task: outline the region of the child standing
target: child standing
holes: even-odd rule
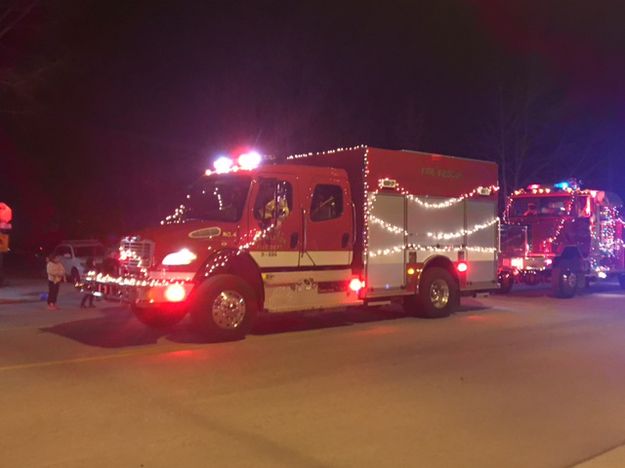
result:
[[[66,274],[63,266],[59,261],[58,256],[54,255],[49,258],[46,268],[48,279],[48,298],[47,302],[49,310],[54,310],[58,309],[56,304],[60,287],[60,284]]]

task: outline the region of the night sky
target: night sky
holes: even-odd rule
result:
[[[57,242],[60,238],[93,236],[111,240],[129,230],[156,221],[176,207],[186,190],[217,154],[248,144],[264,153],[280,155],[363,143],[381,147],[416,149],[503,162],[506,188],[576,176],[588,185],[625,194],[625,140],[625,2],[432,0],[399,2],[346,2],[64,1],[37,1],[22,19],[15,21],[34,2],[24,0],[1,3],[0,17],[0,199],[14,207],[13,245],[17,248]]]

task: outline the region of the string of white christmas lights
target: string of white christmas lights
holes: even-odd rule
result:
[[[407,245],[396,245],[391,247],[372,250],[368,253],[370,257],[385,256],[394,253],[400,253],[406,250],[447,253],[452,252],[460,252],[465,251],[481,253],[495,253],[499,249],[492,247],[468,246],[464,247],[458,246],[432,246],[416,244],[409,244]]]
[[[363,263],[366,268],[367,261],[369,257],[368,252],[369,252],[368,233],[368,223],[371,215],[372,203],[373,201],[369,199],[369,187],[368,183],[369,175],[369,164],[368,159],[369,147],[364,146],[365,150],[363,157],[363,161],[364,165],[363,170],[363,188],[364,192],[363,211],[364,215],[362,236],[363,240]],[[359,148],[363,148],[362,144]]]
[[[421,197],[412,194],[402,186],[396,184],[392,188],[397,192],[407,197],[407,199],[418,204],[427,209],[442,209],[451,207],[460,203],[479,194],[486,194],[488,191],[488,195],[499,190],[499,185],[479,186],[468,192],[461,195],[438,202],[430,202]],[[375,197],[383,188],[389,188],[390,179],[386,178],[378,180],[378,189],[372,193]]]
[[[408,235],[409,233],[400,227],[387,222],[370,214],[369,218],[369,222],[372,224],[378,225],[387,231],[394,234],[401,234]]]
[[[182,204],[177,208],[175,209],[173,214],[167,216],[162,220],[160,222],[161,225],[170,224],[177,224],[182,222],[182,216],[186,210],[186,206]],[[187,195],[187,198],[190,198],[190,195]]]
[[[150,287],[167,286],[173,284],[183,284],[186,282],[179,279],[174,280],[146,278],[140,278],[129,276],[114,277],[108,274],[104,274],[93,271],[89,271],[86,276],[86,280],[104,284],[115,284],[121,286],[129,286]]]
[[[437,240],[448,240],[458,238],[465,236],[469,236],[475,233],[488,228],[499,222],[499,218],[496,217],[483,223],[477,224],[468,229],[464,229],[454,232],[446,232],[434,233],[428,232],[427,236]],[[387,222],[370,214],[369,221],[373,224],[378,225],[387,231],[394,234],[400,234],[409,235],[409,232],[400,227]]]
[[[483,223],[477,224],[473,226],[469,229],[461,229],[455,232],[444,232],[434,233],[428,232],[427,236],[437,240],[448,240],[468,236],[488,228],[499,222],[499,218],[496,217]]]
[[[343,147],[327,150],[316,152],[301,153],[297,154],[290,155],[286,157],[287,160],[300,159],[311,157],[313,156],[328,155],[338,153],[336,152],[350,151],[367,148],[368,151],[367,145],[362,144],[349,147]]]
[[[576,191],[570,189],[566,191],[570,194],[570,198],[568,204],[566,214],[562,216],[553,234],[541,242],[543,249],[549,244],[551,246],[559,237],[569,216],[570,216],[575,202]]]

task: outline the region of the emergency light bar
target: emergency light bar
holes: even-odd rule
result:
[[[527,186],[527,190],[529,190],[535,193],[549,193],[554,190],[566,191],[579,190],[579,182],[574,179],[570,179],[572,180],[561,181],[552,185],[543,185],[535,183]]]
[[[210,175],[214,173],[221,174],[231,172],[235,172],[239,170],[252,170],[258,167],[262,161],[262,156],[256,151],[252,150],[239,155],[235,163],[231,157],[223,155],[218,157],[213,163],[214,170],[206,170],[204,175]]]

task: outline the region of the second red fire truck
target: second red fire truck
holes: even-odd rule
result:
[[[86,285],[100,294],[118,297],[130,303],[137,317],[148,326],[171,326],[189,313],[197,328],[226,339],[245,336],[257,314],[378,305],[400,302],[414,314],[435,317],[447,315],[458,306],[460,296],[498,289],[497,167],[495,163],[410,151],[395,151],[361,146],[353,148],[290,156],[279,161],[263,162],[257,153],[247,152],[232,158],[222,157],[193,187],[182,204],[158,226],[135,233],[121,240],[118,274],[91,272]]]
[[[617,195],[599,190],[581,189],[576,181],[565,181],[552,185],[533,184],[524,189],[517,190],[508,198],[504,215],[506,222],[502,225],[501,240],[501,267],[500,280],[503,292],[508,292],[516,282],[532,285],[550,281],[555,296],[572,297],[578,289],[586,286],[589,282],[616,277],[625,289],[625,252],[623,240],[623,221],[619,213],[622,203]]]

